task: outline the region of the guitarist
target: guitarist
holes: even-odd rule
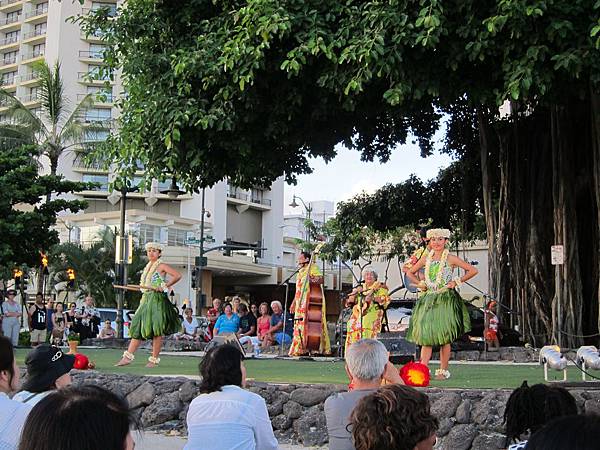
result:
[[[345,345],[346,352],[352,343],[364,338],[371,339],[375,339],[381,330],[382,322],[384,311],[390,302],[390,298],[388,294],[388,288],[384,283],[377,280],[377,272],[372,269],[367,268],[362,271],[364,282],[358,286],[349,294],[349,300],[354,300],[355,305],[353,308],[352,315],[348,321],[347,326],[347,333]]]
[[[296,290],[294,299],[289,309],[290,313],[294,315],[294,327],[293,338],[289,353],[290,356],[300,356],[308,354],[308,350],[304,348],[304,332],[305,316],[307,301],[310,294],[310,283],[320,285],[322,297],[321,320],[322,327],[319,354],[330,354],[330,343],[327,328],[326,317],[325,298],[323,290],[323,276],[315,261],[311,259],[311,253],[302,251],[298,257],[298,264],[300,268],[296,280]]]

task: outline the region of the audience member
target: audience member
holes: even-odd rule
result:
[[[559,418],[550,422],[538,431],[532,435],[526,446],[526,450],[596,450],[600,448],[600,416],[596,415],[573,415]]]
[[[191,402],[187,415],[188,442],[184,449],[223,450],[249,450],[258,449],[263,450],[278,449],[278,443],[274,435],[265,400],[257,394],[244,390],[245,382],[245,368],[243,362],[243,356],[237,348],[230,345],[222,345],[209,350],[201,362],[199,367],[202,380],[200,387],[200,395]]]
[[[215,324],[214,329],[214,335],[219,335],[235,333],[239,330],[239,317],[237,314],[233,313],[231,304],[227,303],[224,306],[224,313],[219,316]]]
[[[250,306],[250,311],[254,316],[254,317],[258,318],[259,316],[258,309],[258,305],[254,303],[253,302]]]
[[[220,316],[224,311],[222,303],[222,300],[218,298],[214,298],[212,301],[213,309],[215,309],[217,312],[217,316]]]
[[[89,295],[85,298],[81,311],[75,314],[79,321],[79,333],[81,342],[86,339],[96,337],[98,333],[98,329],[101,319],[100,313],[95,306],[93,297]]]
[[[13,346],[17,346],[19,342],[20,323],[20,319],[22,315],[22,309],[21,304],[15,301],[16,291],[11,289],[6,292],[6,301],[2,303],[1,313],[3,317],[2,324],[2,330],[4,335],[10,339]]]
[[[30,351],[25,360],[27,371],[27,376],[20,392],[15,395],[13,399],[33,406],[55,389],[59,389],[71,384],[71,378],[69,373],[73,366],[76,356],[63,353],[60,348],[46,344],[42,344]]]
[[[382,343],[373,339],[362,339],[352,344],[348,349],[346,356],[346,371],[353,387],[352,391],[335,394],[325,400],[324,408],[329,436],[329,450],[350,450],[354,449],[349,428],[349,417],[355,406],[361,398],[374,392],[381,386],[382,380],[395,384],[403,384],[398,371],[388,359],[388,351]]]
[[[432,450],[436,442],[436,437],[435,433],[438,427],[438,420],[430,412],[429,396],[409,386],[397,385],[388,385],[360,399],[350,416],[350,422],[352,429],[352,436],[356,450]]]
[[[0,337],[0,449],[7,450],[13,450],[17,448],[19,443],[20,434],[26,419],[31,409],[31,405],[26,405],[20,402],[9,399],[8,395],[19,389],[20,373],[19,369],[16,363],[13,346],[10,340],[6,337]]]
[[[291,314],[286,314],[284,323],[284,312],[280,301],[273,301],[271,304],[271,308],[273,312],[270,319],[270,327],[267,331],[264,341],[264,346],[269,346],[275,344],[288,343],[292,343],[293,325],[293,319]]]
[[[249,311],[247,306],[243,303],[238,306],[239,324],[238,337],[250,337],[256,335],[257,321],[256,317],[251,313]]]
[[[115,338],[116,336],[116,330],[112,327],[112,323],[109,319],[104,322],[104,326],[101,330],[98,337],[101,339],[106,339]]]
[[[54,302],[51,298],[46,301],[46,326],[47,334],[48,336],[52,336],[52,332],[54,325],[52,319],[54,312]]]
[[[258,335],[245,337],[240,338],[240,343],[244,345],[249,342],[251,343],[254,349],[255,356],[258,356],[260,352],[260,348],[261,344],[264,346],[265,337],[270,327],[270,321],[269,308],[268,303],[264,302],[260,304],[259,312],[260,310],[260,317],[258,317],[257,322]]]
[[[78,319],[76,319],[76,303],[72,302],[69,306],[69,308],[66,313],[67,327],[67,334],[71,332],[79,333],[78,324]]]
[[[184,318],[182,322],[182,331],[175,334],[175,340],[198,340],[198,334],[199,324],[196,318],[192,314],[193,312],[191,308],[187,308],[184,313]]]
[[[31,411],[23,429],[19,450],[53,450],[57,449],[114,450],[133,450],[134,444],[130,429],[135,423],[126,401],[104,388],[92,385],[72,386],[53,392],[38,403]]]
[[[509,450],[513,450],[525,448],[527,434],[532,435],[553,419],[564,416],[576,415],[578,411],[574,397],[563,387],[538,384],[529,387],[525,380],[521,386],[513,391],[508,399],[504,415],[504,421],[506,425],[506,445],[514,441],[516,444],[508,446]]]
[[[214,308],[210,308],[207,312],[207,317],[209,322],[207,331],[208,335],[208,339],[210,340],[213,338],[214,334],[214,329],[216,322],[218,318],[218,311]]]
[[[232,309],[235,314],[239,314],[239,307],[241,303],[241,298],[238,296],[234,296],[231,303],[232,305]]]
[[[66,315],[63,311],[64,309],[64,304],[60,302],[56,302],[54,313],[52,315],[52,321],[53,325],[51,333],[52,338],[51,343],[59,346],[63,344],[63,340],[65,337],[66,324],[67,320]]]
[[[46,341],[46,330],[47,326],[46,321],[46,310],[44,303],[43,294],[38,293],[35,299],[35,303],[28,309],[30,324],[30,337],[31,345],[34,347]]]

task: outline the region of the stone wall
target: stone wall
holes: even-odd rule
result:
[[[424,389],[425,393],[430,397],[433,414],[441,420],[436,449],[449,450],[489,450],[505,448],[502,422],[506,403],[511,390],[500,390]],[[106,374],[93,371],[72,371],[74,383],[89,383],[101,385],[125,397],[144,429],[186,435],[185,420],[189,404],[198,394],[198,382],[186,378],[148,377],[120,374]],[[289,442],[298,443],[308,446],[325,445],[328,441],[323,405],[326,398],[333,393],[345,390],[345,386],[333,385],[270,385],[262,383],[254,383],[247,388],[265,398],[276,436],[281,443]],[[600,391],[571,390],[574,395],[582,412],[600,413]]]

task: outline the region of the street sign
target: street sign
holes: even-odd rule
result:
[[[188,245],[199,244],[200,242],[200,240],[194,237],[190,237],[186,238],[185,244]]]
[[[199,267],[206,267],[207,265],[207,257],[203,256],[204,257],[195,257],[195,265]]]
[[[554,265],[560,265],[564,264],[564,246],[562,245],[555,245],[551,246],[551,264]]]

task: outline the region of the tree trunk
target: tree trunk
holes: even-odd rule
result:
[[[592,140],[593,178],[594,194],[596,205],[597,234],[598,238],[596,244],[593,248],[596,258],[594,269],[596,279],[592,281],[596,288],[596,296],[591,299],[596,305],[597,313],[595,316],[597,320],[597,331],[600,332],[600,297],[600,257],[597,256],[600,255],[600,95],[592,90],[590,94],[591,98],[591,124]]]

